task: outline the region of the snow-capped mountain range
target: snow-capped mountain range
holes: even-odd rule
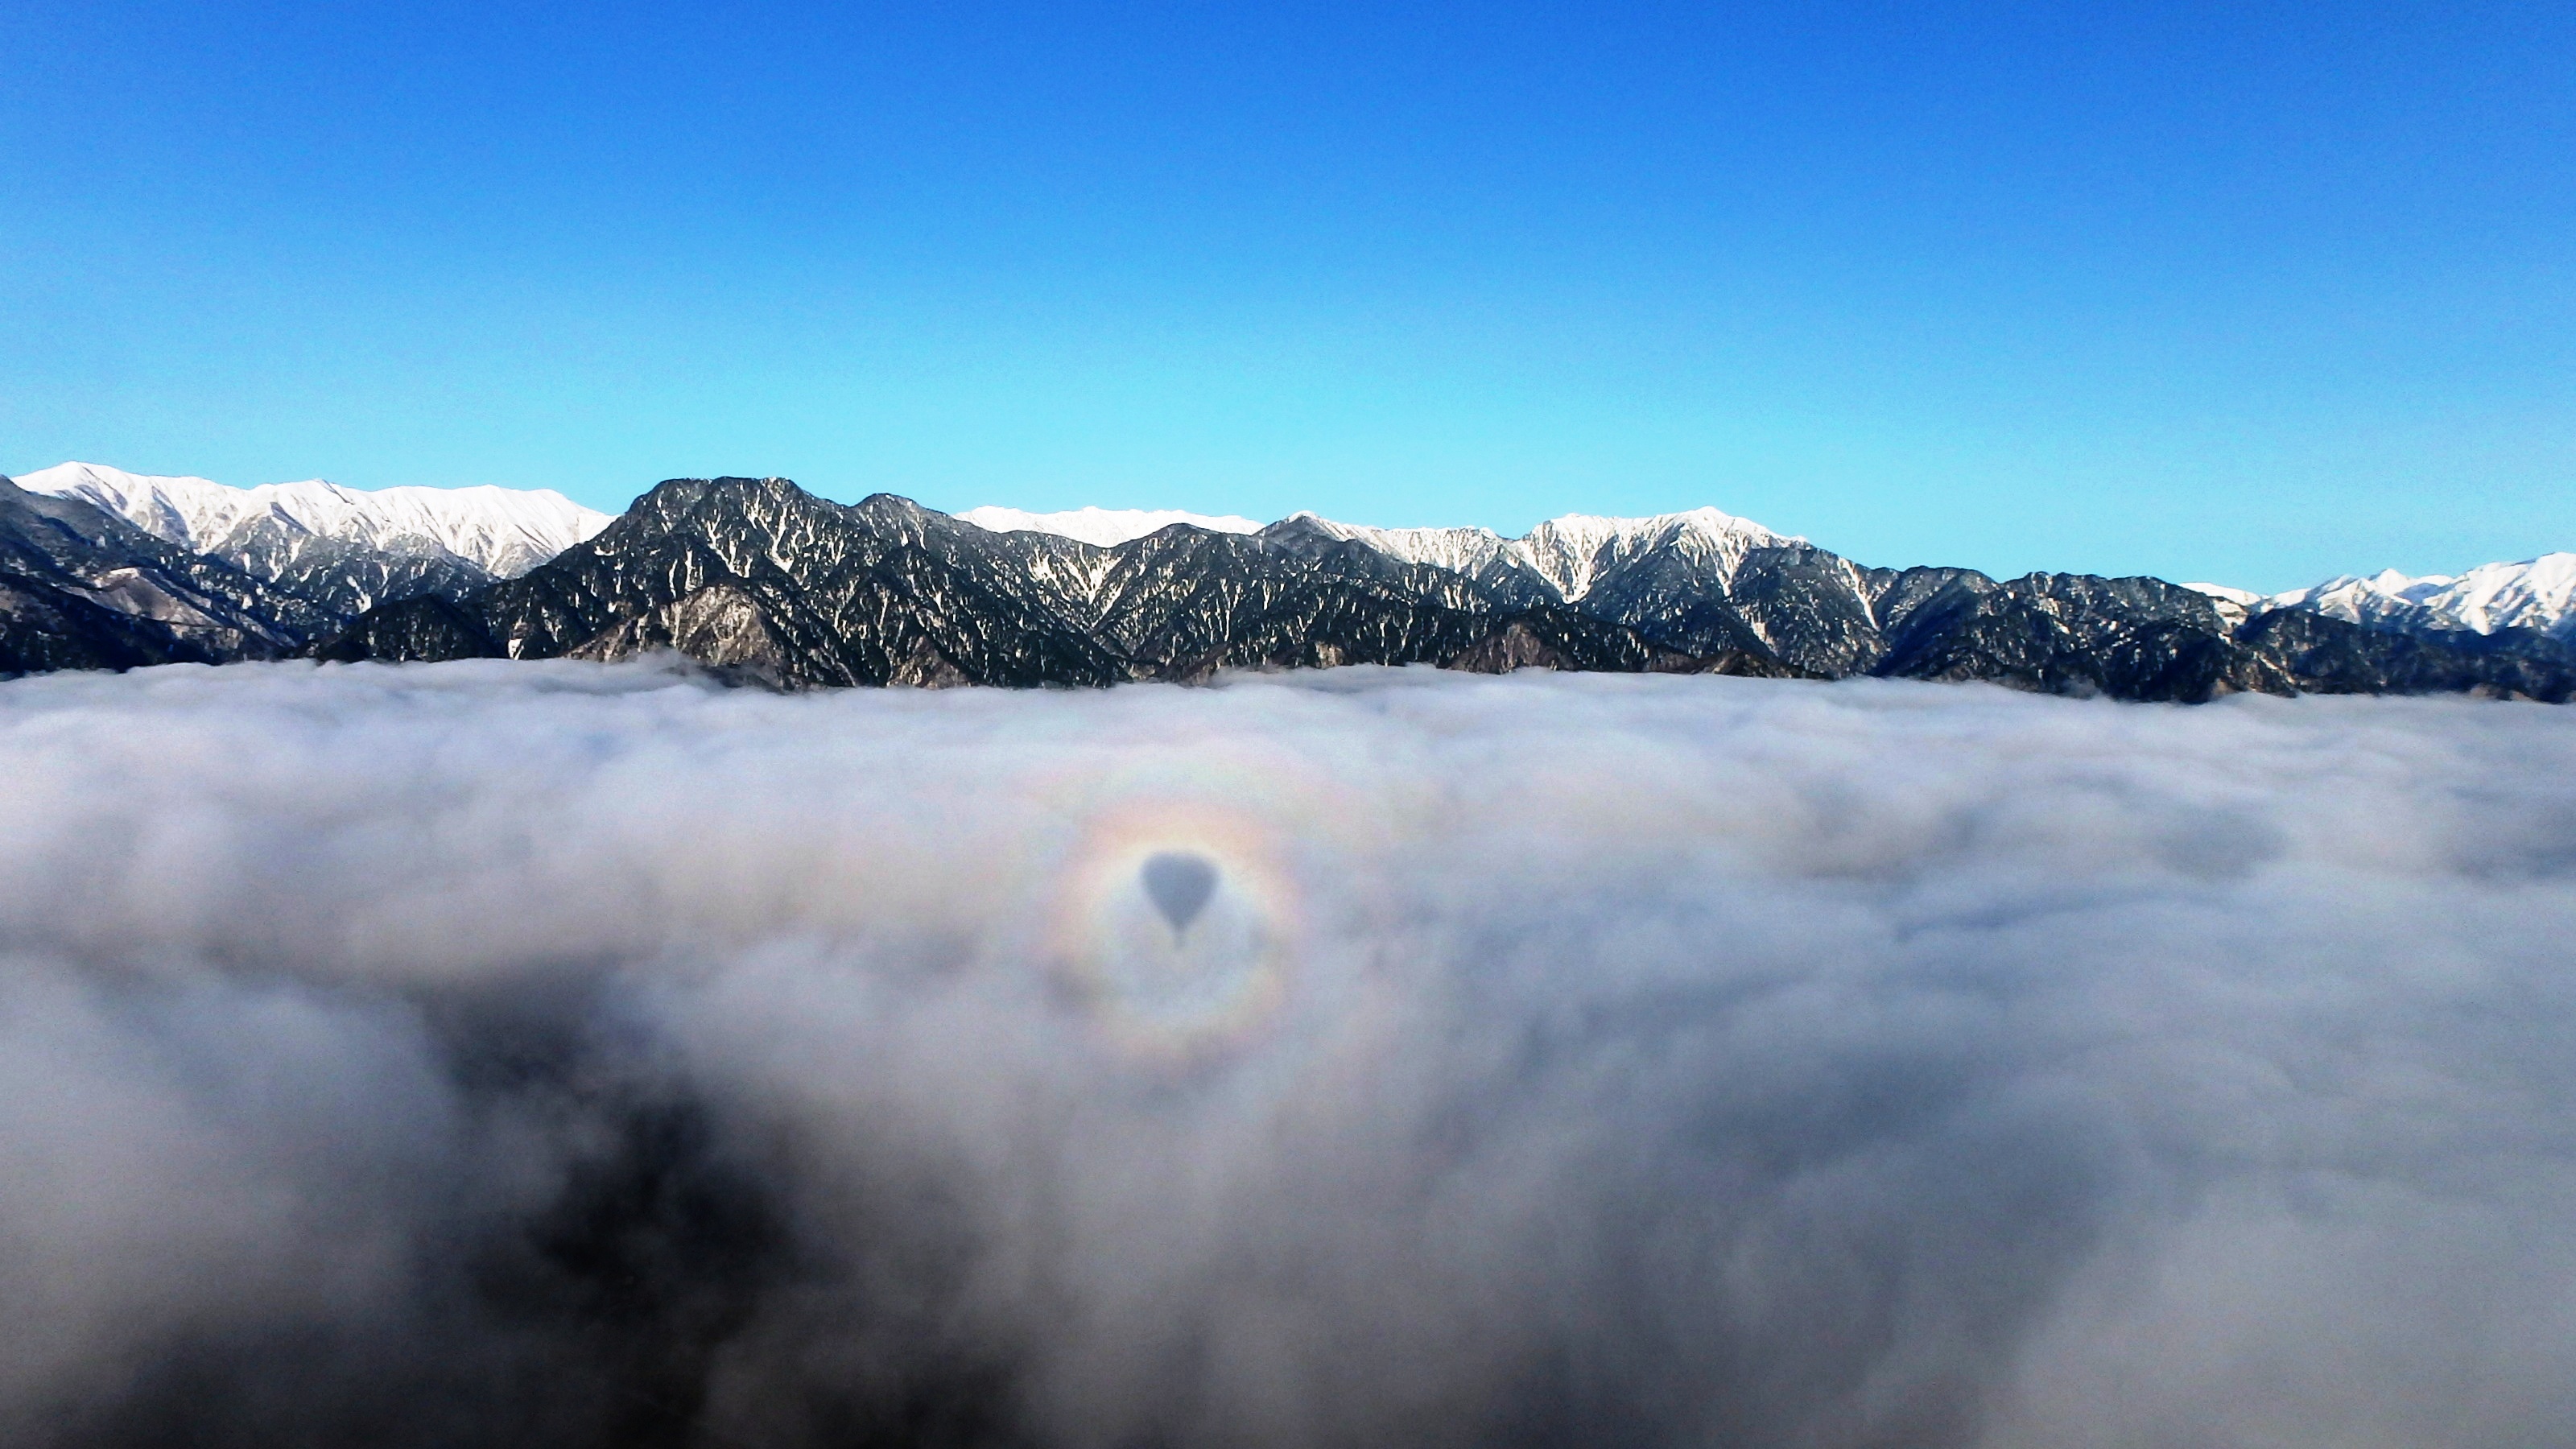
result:
[[[198,477],[139,475],[101,465],[71,462],[17,478],[27,492],[91,504],[171,544],[205,555],[338,614],[353,617],[380,603],[428,593],[457,598],[500,579],[517,577],[604,528],[611,518],[549,490],[514,490],[495,487],[354,489],[319,479],[236,488]]]
[[[2300,607],[2363,624],[2412,630],[2462,630],[2489,635],[2505,629],[2532,629],[2564,640],[2576,640],[2576,553],[2556,552],[2523,562],[2485,564],[2458,575],[2407,576],[2391,569],[2369,577],[2345,576],[2259,601],[2271,607]]]
[[[994,533],[1038,533],[1071,539],[1101,547],[1113,547],[1179,524],[1214,532],[1245,534],[1258,532],[1263,525],[1255,520],[1234,515],[1213,516],[1177,510],[1116,510],[1093,507],[1058,512],[1034,513],[995,504],[965,510],[952,516]]]
[[[312,651],[327,660],[619,657],[663,649],[786,687],[892,684],[1097,685],[1129,680],[1193,680],[1227,669],[1423,663],[1475,671],[1532,667],[1832,678],[1863,674],[2187,702],[2241,690],[2367,692],[2465,690],[2550,700],[2576,698],[2576,653],[2527,630],[2421,638],[2291,607],[2250,614],[2208,594],[2155,579],[2038,574],[2002,581],[1965,568],[1867,569],[1806,542],[1712,511],[1630,520],[1560,518],[1515,541],[1477,530],[1367,530],[1302,513],[1251,532],[1147,515],[1079,514],[1053,532],[1042,515],[982,513],[998,530],[884,493],[842,506],[780,478],[668,479],[597,536],[527,575],[455,600],[427,597],[375,609]]]
[[[25,490],[91,502],[176,545],[220,556],[241,551],[266,528],[312,539],[332,539],[402,555],[443,555],[459,559],[496,578],[517,577],[606,527],[613,516],[581,506],[553,490],[515,490],[498,487],[353,489],[320,478],[240,488],[190,476],[139,475],[96,464],[69,462],[15,478]]]
[[[1678,513],[1630,518],[1570,514],[1548,520],[1523,537],[1509,538],[1480,527],[1387,528],[1344,523],[1302,511],[1268,528],[1301,527],[1341,541],[1357,541],[1389,557],[1480,579],[1522,571],[1541,581],[1563,602],[1583,600],[1601,577],[1650,552],[1666,551],[1704,567],[1717,580],[1729,579],[1749,549],[1800,541],[1710,507]],[[993,532],[1044,533],[1109,549],[1178,524],[1221,533],[1260,534],[1266,525],[1237,515],[1213,516],[1170,510],[1112,510],[1096,508],[1041,514],[988,504],[952,516]]]
[[[558,492],[495,487],[354,489],[319,478],[238,488],[195,476],[141,475],[99,464],[68,462],[15,478],[26,491],[90,502],[175,545],[236,562],[290,562],[300,551],[336,541],[402,557],[453,560],[495,580],[518,577],[605,528],[615,516],[581,506]],[[1585,599],[1597,578],[1648,551],[1673,551],[1701,561],[1722,581],[1750,549],[1803,541],[1711,507],[1643,518],[1564,514],[1515,539],[1478,527],[1387,528],[1345,523],[1302,512],[1289,519],[1399,559],[1475,577],[1500,569],[1528,569],[1568,603]],[[2576,639],[2576,552],[2482,565],[2459,576],[2345,575],[2299,590],[2269,595],[2207,582],[2184,585],[2221,600],[2229,613],[2296,606],[2366,625],[2481,633],[2516,627]],[[953,516],[994,533],[1035,532],[1111,548],[1177,524],[1221,533],[1256,534],[1266,526],[1252,518],[1168,510],[1086,508],[1042,513],[989,504]],[[284,574],[276,564],[253,573]]]
[[[1275,523],[1174,511],[973,509],[952,517],[887,494],[844,507],[775,479],[670,479],[614,520],[547,491],[347,488],[318,480],[248,489],[70,463],[0,485],[0,671],[321,653],[325,658],[606,657],[665,647],[782,683],[1105,683],[1124,678],[1196,678],[1213,669],[1364,662],[1986,679],[2037,689],[2193,700],[2232,690],[2469,689],[2567,699],[2576,686],[2576,554],[2481,567],[2457,578],[2342,578],[2289,594],[2055,573],[2000,581],[1969,569],[1872,569],[1716,508],[1631,519],[1568,514],[1514,539],[1480,528],[1372,528],[1301,513]]]
[[[1293,515],[1338,538],[1358,541],[1392,557],[1474,577],[1489,577],[1496,571],[1523,567],[1543,580],[1566,602],[1580,602],[1622,565],[1651,553],[1665,553],[1697,565],[1719,582],[1731,581],[1737,566],[1751,549],[1803,542],[1710,507],[1685,512],[1632,518],[1569,514],[1545,521],[1521,538],[1506,538],[1483,528],[1380,528],[1340,523],[1309,513]]]
[[[1571,514],[1548,520],[1518,539],[1475,527],[1384,528],[1343,523],[1302,511],[1286,522],[1303,522],[1336,538],[1360,541],[1389,556],[1474,577],[1498,568],[1523,567],[1545,580],[1567,602],[1581,601],[1600,575],[1648,551],[1671,550],[1704,559],[1721,578],[1728,577],[1750,549],[1806,542],[1710,507],[1685,512],[1632,518]],[[2489,634],[2516,627],[2576,640],[2576,553],[2557,552],[2529,561],[2487,563],[2459,575],[2408,576],[2391,569],[2369,577],[2344,575],[2310,587],[2271,595],[2204,581],[2182,585],[2221,601],[2222,612],[2239,620],[2272,608],[2303,608],[2367,626]],[[1110,548],[1178,523],[1218,532],[1257,534],[1265,526],[1243,516],[1212,516],[1173,510],[1086,509],[1048,514],[987,505],[953,515],[994,532],[1040,532]]]

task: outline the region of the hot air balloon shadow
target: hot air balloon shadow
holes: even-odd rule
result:
[[[1219,877],[1215,866],[1202,856],[1185,852],[1167,851],[1154,854],[1141,865],[1140,876],[1146,895],[1171,928],[1176,947],[1185,939],[1189,927],[1201,916],[1213,896]]]

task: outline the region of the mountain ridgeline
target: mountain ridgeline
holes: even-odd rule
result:
[[[0,675],[70,668],[121,668],[171,662],[215,663],[296,655],[380,603],[425,596],[459,598],[542,563],[610,521],[552,492],[494,488],[353,490],[318,479],[239,490],[199,478],[142,476],[92,464],[68,463],[0,483]]]
[[[1683,514],[1597,535],[1561,534],[1523,546],[1464,530],[1395,532],[1353,529],[1303,514],[1248,534],[1178,524],[1108,547],[1041,532],[993,532],[888,494],[836,505],[777,478],[665,481],[604,529],[518,577],[460,594],[432,593],[374,607],[307,648],[323,660],[618,658],[668,649],[732,674],[785,687],[867,685],[1102,685],[1131,680],[1197,680],[1221,670],[1420,663],[1488,672],[1525,667],[1828,678],[1862,675],[1992,683],[2056,693],[2193,703],[2228,693],[2468,691],[2562,702],[2576,694],[2576,653],[2535,630],[2405,633],[2289,607],[2254,610],[2163,580],[2041,573],[2007,581],[1957,568],[1873,569],[1751,526],[1716,529]]]
[[[87,502],[24,490],[0,478],[0,675],[67,669],[120,669],[151,664],[273,658],[296,652],[318,633],[340,626],[343,617],[301,592],[264,581],[225,561],[181,547]]]
[[[666,648],[719,668],[780,685],[1102,685],[1138,679],[1199,679],[1222,669],[1424,662],[1463,668],[1673,669],[1787,675],[1800,672],[1759,647],[1687,652],[1655,645],[1631,628],[1547,600],[1519,600],[1451,571],[1407,562],[1294,520],[1248,536],[1176,525],[1111,548],[1037,532],[994,533],[884,493],[847,507],[811,496],[782,479],[666,481],[599,535],[519,578],[454,601],[429,597],[373,610],[315,651],[324,659],[615,658]]]
[[[0,674],[309,656],[330,660],[617,658],[670,649],[736,677],[782,687],[975,684],[1029,686],[1202,679],[1220,670],[1422,663],[1488,673],[1520,668],[1990,681],[2028,690],[2187,702],[2234,692],[2472,692],[2564,702],[2576,693],[2575,560],[2560,554],[2497,578],[2355,581],[2275,599],[2146,579],[2039,573],[2004,582],[1963,568],[1874,569],[1710,509],[1649,519],[1559,518],[1517,541],[1474,529],[1370,530],[1302,514],[1266,527],[1209,519],[1100,544],[1035,529],[997,531],[884,494],[839,506],[777,479],[670,480],[613,521],[552,495],[489,489],[360,492],[317,481],[249,489],[71,464],[0,487]]]

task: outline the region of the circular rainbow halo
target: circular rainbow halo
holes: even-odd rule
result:
[[[1133,801],[1095,821],[1074,853],[1058,915],[1059,960],[1105,1035],[1125,1053],[1152,1062],[1183,1065],[1231,1054],[1256,1039],[1278,1012],[1288,993],[1294,960],[1295,893],[1257,820],[1244,813],[1205,801]]]

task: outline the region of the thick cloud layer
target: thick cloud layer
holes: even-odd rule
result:
[[[2523,1445],[2567,1442],[2576,1386],[2576,712],[2456,700],[2239,700],[2193,710],[2040,699],[1974,687],[1365,671],[1089,693],[747,693],[643,666],[163,669],[0,685],[0,1438],[14,1444],[889,1444]]]

